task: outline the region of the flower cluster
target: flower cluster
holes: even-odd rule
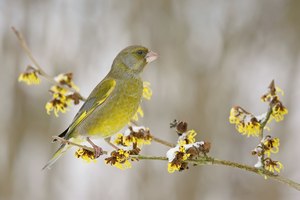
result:
[[[266,157],[270,157],[271,153],[273,153],[274,154],[279,152],[279,148],[280,142],[279,138],[273,138],[269,135],[268,135],[263,139],[262,144],[264,148],[264,153],[268,156]]]
[[[244,135],[251,136],[259,136],[261,129],[260,123],[256,116],[248,112],[242,108],[238,106],[236,106],[231,109],[230,114],[229,121],[231,124],[235,124],[236,128],[238,132]]]
[[[87,150],[88,149],[79,148],[75,153],[75,157],[80,158],[84,160],[89,163],[92,161],[96,162],[96,161],[95,157],[94,152]]]
[[[256,116],[242,108],[243,107],[237,106],[233,107],[230,112],[229,122],[235,125],[238,132],[244,135],[251,136],[256,136],[256,137],[260,136],[262,129],[267,127],[264,126],[274,118],[277,122],[281,121],[288,112],[288,111],[281,101],[280,101],[278,93],[281,93],[283,96],[283,92],[280,88],[276,87],[274,81],[272,81],[269,87],[269,91],[261,97],[261,101],[269,103],[270,111],[270,117],[268,117],[268,112],[258,116]]]
[[[189,130],[187,133],[183,133],[180,137],[179,135],[178,142],[178,144],[181,145],[191,144],[196,142],[195,136],[198,134],[193,130]]]
[[[186,159],[191,159],[199,157],[202,153],[205,157],[209,151],[211,146],[209,142],[199,141],[201,142],[196,142],[195,136],[198,134],[193,130],[186,131],[187,132],[181,132],[182,131],[182,130],[186,130],[187,126],[187,124],[186,123],[174,121],[171,125],[171,127],[175,127],[178,134],[180,131],[180,135],[178,139],[177,144],[174,148],[169,149],[166,155],[168,159],[168,173],[172,173],[176,171],[181,171],[185,169],[188,169],[188,163],[184,161],[188,160]],[[176,123],[176,125],[173,124]],[[181,128],[184,127],[186,128]]]
[[[262,139],[260,144],[252,151],[252,155],[257,155],[258,157],[258,161],[255,165],[256,168],[263,168],[273,173],[274,173],[274,170],[279,173],[283,166],[279,161],[273,161],[271,158],[271,153],[275,154],[279,152],[279,148],[280,142],[279,138],[273,138],[272,136],[268,135]]]
[[[283,96],[284,94],[282,90],[278,87],[275,87],[275,85],[274,81],[272,81],[269,87],[269,91],[261,97],[261,100],[264,102],[268,102],[272,110],[270,119],[268,120],[271,121],[272,121],[274,118],[276,122],[282,121],[284,119],[284,115],[288,114],[288,110],[287,109],[282,103],[280,100],[278,93],[279,93]]]
[[[152,91],[150,87],[150,83],[148,82],[143,82],[143,92],[142,97],[147,100],[150,100],[152,96]],[[134,116],[132,117],[132,121],[138,121],[139,117],[143,117],[144,115],[143,109],[142,108],[140,104],[138,108],[138,109]]]
[[[276,171],[278,173],[280,173],[280,171],[283,167],[282,163],[281,163],[278,161],[271,160],[270,158],[266,158],[264,161],[264,163],[265,169],[273,173]]]
[[[168,172],[171,173],[172,173],[176,171],[180,171],[188,168],[186,161],[185,163],[184,161],[188,159],[190,156],[191,155],[187,153],[187,149],[183,145],[181,146],[177,145],[177,146],[169,150],[166,155],[168,159]]]
[[[58,117],[58,112],[65,113],[68,109],[68,108],[71,104],[72,100],[75,105],[79,103],[82,98],[78,92],[73,92],[69,90],[71,89],[77,91],[79,90],[77,86],[73,83],[72,78],[72,73],[67,73],[65,74],[60,74],[54,78],[56,82],[58,82],[61,86],[57,85],[52,86],[50,90],[49,90],[52,95],[52,99],[46,103],[45,107],[48,114],[53,111],[56,117]]]
[[[68,106],[70,106],[72,101],[75,105],[79,104],[80,100],[83,100],[82,96],[78,93],[79,89],[74,83],[73,80],[73,74],[71,73],[63,73],[58,75],[52,79],[52,78],[47,75],[43,73],[43,74],[37,69],[31,66],[27,66],[25,72],[21,73],[19,76],[18,81],[27,83],[29,85],[35,84],[39,84],[40,80],[39,76],[43,76],[57,83],[57,84],[51,87],[49,91],[52,95],[52,99],[46,103],[45,108],[48,114],[49,114],[53,111],[56,117],[58,117],[58,112],[65,113],[67,110]]]
[[[73,73],[62,73],[58,75],[53,79],[61,85],[64,85],[75,90],[75,91],[79,91],[79,90],[78,86],[75,85],[73,81]]]
[[[111,164],[111,165],[123,170],[124,169],[132,168],[131,167],[131,163],[129,162],[130,156],[130,151],[122,150],[124,149],[120,149],[111,152],[111,156],[107,158],[105,158],[105,163],[107,164]]]
[[[52,99],[46,103],[45,107],[48,114],[50,114],[50,113],[52,110],[57,118],[58,116],[58,114],[59,112],[64,113],[67,111],[68,106],[72,105],[71,104],[71,99],[67,98],[67,95],[65,95],[69,92],[67,90],[59,86],[52,86],[50,90],[49,90],[52,95]]]
[[[125,130],[124,134],[122,133],[118,133],[114,141],[115,144],[120,145],[127,147],[131,146],[131,145],[139,147],[141,147],[146,144],[147,145],[151,144],[152,138],[153,138],[150,132],[149,128],[134,126],[129,126],[127,130]]]
[[[27,66],[26,70],[24,71],[26,72],[21,73],[19,76],[18,81],[20,82],[24,82],[29,85],[35,84],[39,84],[40,82],[40,78],[37,76],[40,74],[38,70],[37,70],[31,66]]]
[[[279,146],[280,142],[279,138],[273,137],[269,135],[264,137],[263,130],[267,128],[266,125],[274,119],[278,122],[284,119],[284,117],[288,112],[287,110],[280,100],[279,94],[283,95],[283,91],[277,87],[276,88],[273,80],[268,87],[268,92],[261,97],[261,101],[269,103],[269,108],[267,112],[262,114],[263,115],[256,116],[246,111],[242,108],[238,106],[233,107],[231,110],[229,119],[230,123],[235,124],[237,129],[239,133],[255,136],[260,136],[261,140],[260,142],[252,152],[252,155],[257,155],[258,161],[255,165],[256,168],[262,168],[271,172],[274,173],[275,171],[279,173],[283,166],[279,161],[273,161],[271,158],[271,154],[279,153]]]

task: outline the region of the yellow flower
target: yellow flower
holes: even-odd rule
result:
[[[55,85],[51,87],[49,91],[52,93],[52,99],[46,103],[45,107],[48,114],[50,114],[51,111],[54,111],[55,116],[58,117],[58,114],[59,112],[64,113],[68,110],[68,106],[70,106],[72,101],[74,102],[74,104],[79,103],[79,98],[74,92],[73,94],[67,89],[57,85]]]
[[[279,149],[280,142],[279,138],[273,138],[270,136],[266,136],[264,139],[263,143],[264,147],[265,155],[266,153],[269,158],[270,156],[270,154],[273,153],[278,153]]]
[[[134,116],[132,117],[132,121],[138,121],[140,115],[141,118],[142,117],[144,116],[144,113],[140,105],[139,105],[138,109]]]
[[[114,143],[118,145],[129,146],[129,143],[125,143],[124,137],[122,133],[118,133],[118,135],[117,133],[114,141]]]
[[[143,98],[144,98],[148,100],[150,100],[152,96],[152,91],[150,87],[150,82],[143,82],[143,96],[142,94]]]
[[[48,101],[45,106],[48,115],[49,114],[50,116],[50,113],[52,110],[57,118],[59,112],[64,113],[68,110],[67,108],[70,104],[71,103],[71,99],[69,99],[65,96],[61,94],[57,93],[54,93],[53,96],[52,100]]]
[[[143,92],[142,97],[147,100],[150,100],[152,96],[152,91],[150,87],[150,83],[148,82],[143,82]],[[143,110],[140,104],[138,108],[138,109],[134,116],[133,116],[131,120],[134,121],[138,121],[139,117],[143,118],[144,114]]]
[[[288,111],[284,105],[283,107],[283,104],[279,101],[277,102],[276,103],[276,104],[272,106],[272,111],[271,118],[276,120],[276,122],[282,121],[284,119],[284,115],[288,114]]]
[[[116,167],[122,170],[125,169],[131,168],[131,163],[129,162],[130,156],[130,155],[129,151],[126,151],[122,149],[120,149],[111,152],[111,157],[106,158],[105,161],[106,164],[111,164],[111,165]]]
[[[230,114],[229,121],[231,124],[235,124],[236,130],[243,135],[251,136],[255,136],[257,137],[260,135],[261,131],[261,125],[257,119],[254,115],[246,111],[242,108],[238,106],[231,108]]]
[[[195,143],[196,140],[195,137],[197,134],[195,131],[196,130],[190,130],[186,133],[183,133],[178,139],[178,144],[180,145],[184,145],[188,144]]]
[[[54,93],[52,94],[58,93],[64,95],[66,95],[68,92],[68,90],[59,86],[55,85],[50,88],[50,92]]]
[[[283,165],[282,163],[278,161],[274,161],[269,158],[267,158],[267,160],[266,158],[264,162],[265,166],[265,169],[273,173],[276,171],[278,173],[280,173],[280,170],[283,169]]]
[[[262,101],[266,102],[270,102],[269,103],[272,109],[272,112],[270,118],[268,122],[272,121],[274,118],[276,122],[282,121],[284,119],[284,115],[288,114],[288,110],[287,109],[282,103],[280,100],[278,93],[280,93],[283,97],[284,93],[279,87],[275,87],[275,85],[274,81],[272,81],[269,87],[269,92],[265,94],[261,97]]]
[[[196,139],[195,141],[195,136],[198,134],[194,131],[196,130],[189,130],[187,134],[187,138],[186,141],[187,139],[187,144],[195,143]]]
[[[80,158],[87,162],[88,163],[90,163],[92,161],[96,162],[96,161],[95,157],[94,152],[81,148],[79,148],[75,153],[75,157]]]
[[[117,134],[115,139],[114,142],[115,144],[125,146],[127,147],[131,145],[137,145],[137,147],[141,147],[144,145],[146,145],[151,144],[152,138],[153,138],[151,134],[149,129],[144,127],[132,127],[130,126],[125,132],[124,134],[120,133]]]
[[[275,85],[274,79],[270,84],[268,88],[270,90],[260,98],[264,102],[271,102],[275,99],[277,99],[279,102],[279,98],[278,93],[280,93],[283,97],[284,93],[283,90],[276,86]]]
[[[21,73],[18,78],[19,83],[20,82],[24,82],[29,85],[35,84],[39,84],[40,82],[40,80],[38,76],[39,72],[37,70],[30,66],[28,66],[25,72]]]
[[[187,163],[185,162],[184,161],[188,159],[190,156],[190,154],[186,153],[186,149],[185,146],[182,145],[178,146],[177,144],[177,146],[171,149],[167,152],[168,164],[168,172],[171,173],[175,172],[176,171],[180,171],[186,169],[187,169]]]
[[[284,97],[284,91],[282,89],[277,86],[274,88],[276,89],[276,93],[280,93],[282,97],[283,95]]]
[[[72,79],[73,79],[73,74],[71,73],[63,73],[58,75],[54,78],[55,80],[56,81],[62,85],[64,85],[68,86],[68,87],[73,89],[77,91],[79,91],[79,89],[74,83]]]

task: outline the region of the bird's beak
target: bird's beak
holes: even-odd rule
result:
[[[152,51],[150,51],[146,54],[145,58],[147,63],[149,63],[157,59],[158,58],[158,54]]]

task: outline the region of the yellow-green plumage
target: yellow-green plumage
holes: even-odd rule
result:
[[[130,120],[137,110],[141,100],[143,88],[143,84],[141,78],[131,78],[122,80],[115,79],[116,83],[114,89],[109,96],[102,105],[97,107],[93,112],[93,114],[88,116],[85,123],[78,125],[74,131],[74,135],[81,133],[88,136],[93,137],[101,137],[103,138],[111,136],[124,127]]]
[[[143,90],[143,83],[140,74],[143,70],[146,64],[156,59],[157,55],[146,48],[141,46],[130,46],[121,51],[114,60],[110,71],[107,75],[94,89],[89,96],[84,104],[76,115],[68,129],[58,136],[71,141],[78,140],[86,137],[95,138],[106,138],[112,136],[123,128],[130,120],[136,112],[141,101]],[[68,149],[68,145],[62,144],[49,162],[45,165],[43,169],[49,167]]]

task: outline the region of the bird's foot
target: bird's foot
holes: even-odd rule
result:
[[[103,149],[91,141],[89,137],[87,137],[87,141],[90,143],[94,150],[95,159],[96,158],[97,158],[104,154],[104,153]]]
[[[97,146],[93,146],[93,148],[95,152],[94,151],[95,158],[97,158],[104,154],[104,152],[102,148],[96,145]]]

